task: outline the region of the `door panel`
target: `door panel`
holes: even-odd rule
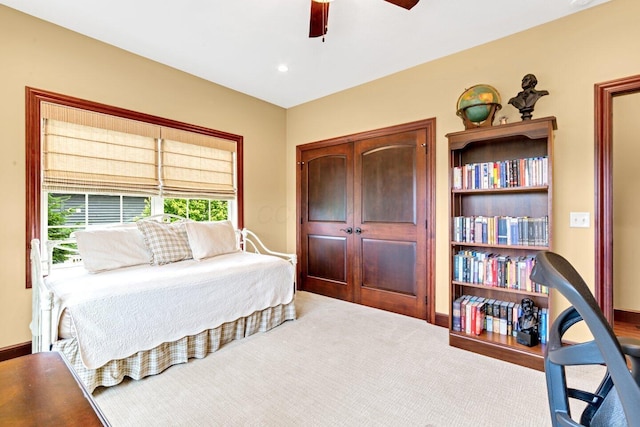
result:
[[[380,240],[373,240],[362,238],[362,286],[369,288],[400,293],[412,296],[416,296],[416,244],[411,242]]]
[[[307,161],[308,175],[308,221],[317,222],[340,222],[345,223],[347,219],[347,179],[346,175],[347,171],[347,156],[343,155],[325,155],[322,157],[313,158]]]
[[[311,278],[329,280],[343,284],[346,284],[347,280],[346,261],[347,263],[347,243],[346,238],[329,236],[308,235],[307,238],[308,245],[307,276]]]
[[[340,145],[304,151],[301,156],[300,205],[301,234],[300,238],[301,250],[300,269],[302,289],[336,298],[353,301],[353,237],[347,230],[352,230],[353,182],[353,154],[351,144]]]
[[[354,183],[354,217],[355,257],[354,282],[355,302],[415,317],[426,318],[426,179],[425,175],[426,159],[424,145],[426,141],[426,130],[418,130],[358,141],[354,145],[355,174]]]
[[[362,222],[415,223],[415,148],[411,145],[402,145],[400,146],[387,146],[369,151],[361,154],[362,169],[360,178],[362,195]]]

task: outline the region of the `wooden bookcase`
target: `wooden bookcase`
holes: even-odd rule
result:
[[[519,304],[524,297],[532,299],[539,310],[546,309],[550,318],[551,299],[544,289],[529,288],[523,283],[498,285],[484,274],[477,278],[477,269],[487,272],[483,265],[470,272],[460,265],[469,266],[468,257],[461,261],[460,252],[466,251],[502,257],[521,261],[534,256],[537,251],[552,249],[552,195],[553,131],[557,128],[555,116],[509,124],[478,128],[448,134],[450,158],[449,178],[450,198],[450,311],[449,339],[450,345],[539,370],[544,370],[544,343],[529,347],[519,344],[514,336],[483,330],[479,335],[465,332],[464,324],[461,331],[454,330],[453,304],[463,294]],[[493,228],[498,218],[511,217],[511,230],[500,229],[500,234]],[[533,232],[535,240],[521,234],[523,229]],[[483,168],[488,168],[488,174],[483,173]],[[521,183],[515,182],[518,175]],[[460,171],[466,167],[467,173]]]

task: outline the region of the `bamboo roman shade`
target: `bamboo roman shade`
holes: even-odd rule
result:
[[[170,197],[200,197],[207,198],[214,194],[217,199],[231,199],[235,196],[234,177],[234,161],[235,143],[230,141],[205,135],[197,134],[176,129],[163,127],[160,153],[162,174],[161,181],[163,195]]]
[[[148,195],[160,195],[169,197],[231,199],[235,197],[234,159],[235,142],[210,136],[74,108],[43,102],[41,108],[41,115],[44,120],[43,151],[43,188],[48,191],[65,192],[89,192]]]

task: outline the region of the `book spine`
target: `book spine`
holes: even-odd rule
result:
[[[520,315],[520,305],[519,303],[515,303],[512,310],[512,336],[516,336],[519,329],[519,324],[518,320]]]
[[[493,312],[493,333],[499,333],[500,331],[500,309],[501,301],[497,301],[494,303]]]
[[[543,307],[540,311],[539,326],[539,336],[541,344],[546,344],[548,339],[548,309]]]
[[[469,319],[470,317],[470,321],[468,322],[468,326],[465,330],[466,333],[471,334],[475,334],[476,317],[477,311],[477,306],[478,304],[476,300],[475,302],[469,305],[468,316]]]
[[[477,163],[471,163],[460,166],[453,167],[452,185],[454,189],[482,189],[516,187],[523,187],[548,185],[548,157],[539,157],[535,158],[523,158],[493,162]]]
[[[493,332],[493,305],[495,301],[494,299],[491,299],[486,302],[485,307],[485,322],[484,327],[487,332]]]
[[[500,314],[499,331],[501,335],[507,335],[508,303],[506,302],[501,302],[500,307]]]
[[[514,246],[518,245],[539,246],[548,246],[549,240],[549,220],[547,216],[535,218],[529,217],[517,217],[503,216],[499,217],[473,216],[457,216],[452,218],[452,241],[463,243],[475,243],[507,245]]]
[[[507,322],[506,335],[513,335],[513,308],[515,304],[512,302],[510,302],[507,307]]]
[[[472,309],[473,303],[477,300],[477,296],[473,296],[466,302],[465,309],[465,313],[464,332],[468,334],[471,334],[472,326],[471,328],[472,322]]]
[[[485,302],[481,301],[474,307],[476,311],[475,316],[475,327],[473,333],[478,336],[481,335],[484,329],[485,320],[484,316],[485,310]]]
[[[468,301],[469,297],[464,297],[466,298],[463,298],[460,304],[460,332],[464,332],[465,325],[466,319],[466,305]]]
[[[459,297],[453,302],[452,311],[452,330],[459,332],[461,331],[460,314],[460,306],[461,302],[464,297]]]
[[[453,189],[462,189],[462,169],[464,168],[458,167],[454,167],[452,172],[453,174],[452,179],[452,183]]]

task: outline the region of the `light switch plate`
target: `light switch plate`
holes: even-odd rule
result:
[[[570,212],[570,227],[575,228],[588,228],[590,225],[590,214],[587,212]]]

